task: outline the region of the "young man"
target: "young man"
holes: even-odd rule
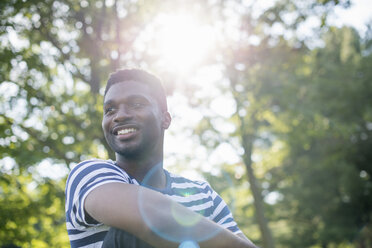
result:
[[[173,174],[163,169],[163,148],[164,132],[171,124],[171,117],[167,110],[166,96],[160,80],[156,77],[142,70],[136,69],[124,69],[111,74],[107,84],[104,97],[102,126],[105,137],[110,147],[115,151],[116,161],[95,159],[81,162],[70,172],[66,187],[66,223],[71,247],[151,247],[180,247],[188,245],[188,247],[255,247],[238,228],[226,204],[206,182],[192,181]]]

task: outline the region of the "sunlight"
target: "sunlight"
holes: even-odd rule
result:
[[[165,67],[175,72],[185,72],[196,66],[206,59],[211,52],[215,44],[215,37],[213,28],[208,25],[202,25],[195,16],[184,14],[159,14],[154,20],[154,22],[147,27],[148,34],[146,43],[150,44],[147,46],[149,54],[158,58],[157,63],[160,67]]]

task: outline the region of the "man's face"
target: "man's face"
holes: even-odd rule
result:
[[[104,101],[104,110],[102,126],[105,137],[110,147],[117,153],[127,158],[144,158],[145,155],[152,155],[153,152],[162,151],[163,139],[163,132],[169,125],[164,118],[165,114],[161,110],[158,103],[155,98],[151,93],[151,89],[145,84],[132,81],[124,81],[111,86],[107,92]]]

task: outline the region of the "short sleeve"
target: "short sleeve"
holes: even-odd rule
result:
[[[242,233],[240,229],[238,228],[237,224],[234,219],[232,214],[224,200],[212,189],[211,188],[214,209],[211,218],[213,221],[225,228],[230,230],[231,231],[235,234]]]
[[[65,194],[66,196],[65,208],[66,212],[66,219],[67,225],[81,230],[87,227],[98,226],[103,224],[86,217],[84,209],[84,201],[89,192],[101,185],[114,182],[125,183],[129,183],[130,180],[128,175],[121,169],[114,165],[112,161],[100,160],[88,160],[80,163],[73,168],[68,177],[66,184],[66,190]]]

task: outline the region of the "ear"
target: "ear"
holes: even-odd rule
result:
[[[162,123],[162,127],[164,130],[169,128],[172,119],[170,113],[168,111],[164,111],[163,114]]]

